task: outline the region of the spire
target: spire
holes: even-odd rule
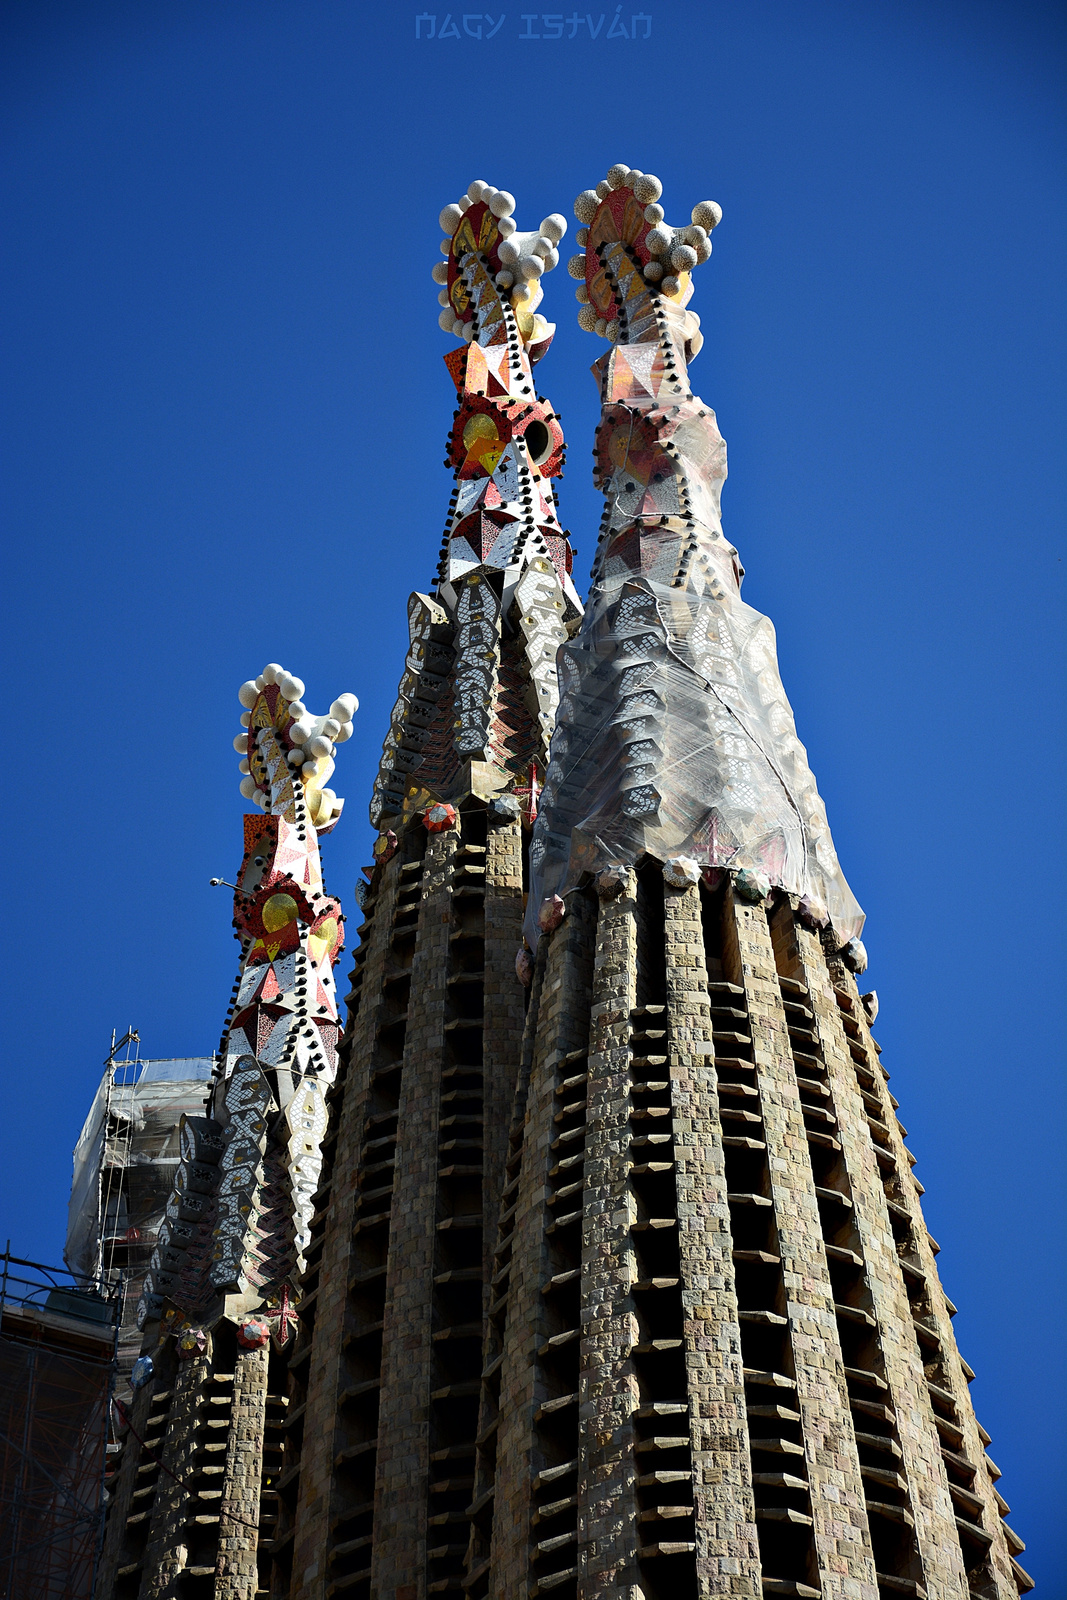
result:
[[[514,783],[529,786],[543,769],[558,699],[555,662],[557,648],[580,618],[581,606],[571,576],[571,549],[558,517],[552,481],[561,476],[566,452],[559,417],[534,387],[533,368],[548,348],[556,329],[537,311],[542,299],[541,277],[555,266],[566,223],[558,214],[545,217],[536,231],[519,232],[513,219],[514,197],[479,180],[441,213],[443,259],[432,269],[439,291],[441,328],[463,342],[444,357],[458,397],[445,457],[455,476],[433,595],[413,594],[409,603],[410,652],[385,744],[371,808],[373,825],[431,803],[477,793],[484,799]]]
[[[171,1331],[190,1318],[210,1324],[229,1309],[227,1296],[237,1296],[241,1314],[275,1307],[283,1294],[293,1297],[321,1166],[319,1147],[327,1122],[325,1091],[336,1076],[339,1027],[332,967],[344,943],[341,904],[325,892],[317,839],[335,826],[344,803],[329,789],[337,743],[349,739],[358,702],[353,694],[335,700],[326,716],[315,717],[303,704],[304,684],[274,662],[239,690],[242,730],[233,741],[240,758],[241,793],[263,813],[244,817],[244,856],[234,891],[234,927],[243,955],[222,1037],[209,1117],[184,1120],[181,1137],[182,1160],[139,1306],[139,1325],[163,1316]],[[207,1179],[193,1172],[207,1164]]]
[[[538,907],[571,891],[585,873],[634,864],[644,854],[691,864],[692,870],[730,868],[803,897],[817,925],[830,921],[842,943],[858,936],[864,918],[838,865],[823,806],[780,679],[773,625],[740,598],[743,567],[721,528],[720,499],[727,453],[713,413],[690,389],[687,366],[702,346],[698,317],[689,308],[693,269],[711,255],[709,232],[721,218],[720,207],[706,200],[693,208],[688,227],[667,225],[658,178],[619,165],[575,202],[581,250],[568,264],[579,283],[579,323],[612,345],[593,367],[603,395],[593,474],[606,499],[582,629],[560,652],[562,696],[531,860],[533,878],[527,934],[534,943]]]

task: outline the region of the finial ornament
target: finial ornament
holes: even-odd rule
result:
[[[721,208],[712,201],[702,201],[692,208],[690,225],[673,226],[666,222],[659,179],[617,163],[598,187],[580,193],[573,208],[582,225],[576,237],[581,251],[569,259],[568,272],[578,281],[579,326],[613,342],[635,342],[651,334],[646,326],[650,303],[656,298],[683,312],[693,294],[692,271],[712,255],[710,232],[722,218]],[[690,360],[702,346],[698,318],[691,313],[687,356]]]
[[[555,330],[536,310],[544,295],[539,280],[559,263],[558,248],[568,226],[565,218],[555,213],[544,218],[535,232],[521,232],[513,219],[514,196],[477,179],[459,201],[443,208],[439,220],[444,235],[440,247],[445,260],[434,266],[432,276],[442,287],[439,294],[441,328],[466,342],[491,343],[487,336],[504,317],[503,305],[511,307],[522,342],[534,363],[546,351]]]
[[[304,683],[275,663],[268,664],[256,679],[244,682],[237,694],[244,711],[241,718],[243,731],[234,738],[234,747],[242,758],[240,793],[267,812],[292,800],[296,784],[302,789],[311,821],[320,835],[332,829],[345,803],[326,785],[333,772],[336,745],[351,737],[358,700],[352,693],[336,698],[326,716],[315,717],[303,704]]]

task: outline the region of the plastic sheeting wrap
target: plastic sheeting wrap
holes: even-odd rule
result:
[[[526,931],[529,944],[536,944],[538,909],[545,898],[574,889],[583,875],[648,854],[662,860],[687,855],[708,866],[757,870],[778,886],[821,905],[843,943],[860,932],[864,918],[838,864],[824,808],[779,675],[773,625],[740,598],[740,567],[718,524],[719,490],[726,475],[725,448],[712,413],[691,395],[664,412],[637,403],[633,371],[647,347],[619,347],[601,364],[605,404],[598,440],[598,475],[609,501],[592,590],[580,632],[558,652],[561,698],[541,807],[531,847],[532,880]]]
[[[183,1114],[201,1114],[214,1062],[210,1056],[144,1062],[135,1084],[112,1084],[109,1097],[109,1071],[102,1078],[76,1146],[64,1260],[76,1277],[93,1278],[98,1271],[99,1236],[114,1237],[135,1228],[149,1250],[165,1209],[178,1157],[178,1125]],[[100,1217],[102,1198],[108,1213]]]

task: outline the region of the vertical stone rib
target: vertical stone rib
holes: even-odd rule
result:
[[[381,1594],[421,1600],[425,1592],[426,1504],[421,1488],[427,1482],[429,1462],[427,1411],[430,1390],[432,1282],[435,1235],[438,1131],[452,875],[457,833],[446,831],[430,836],[424,861],[418,939],[412,964],[402,1078],[397,1119],[396,1163],[389,1242],[389,1273],[384,1307],[372,1583]]]
[[[269,1347],[239,1352],[235,1364],[230,1425],[228,1430],[219,1523],[215,1581],[215,1600],[252,1600],[258,1589],[257,1554],[269,1354]]]
[[[916,1498],[917,1532],[933,1594],[941,1583],[946,1594],[972,1595],[983,1600],[1012,1600],[1030,1584],[1016,1581],[1012,1556],[1001,1517],[984,1446],[989,1442],[978,1425],[968,1391],[967,1378],[955,1343],[948,1303],[937,1272],[934,1248],[922,1215],[919,1186],[911,1174],[911,1159],[853,976],[838,956],[827,951],[826,965],[834,1006],[827,1010],[827,1032],[834,1030],[849,1065],[841,1070],[858,1088],[851,1106],[867,1125],[867,1142],[879,1173],[887,1252],[896,1256],[896,1272],[882,1274],[881,1292],[896,1302],[896,1317],[904,1322],[895,1364],[914,1423],[900,1445],[914,1460],[915,1481],[923,1486]],[[978,1469],[965,1488],[949,1483],[945,1451]],[[877,1161],[872,1135],[875,1130],[857,1085],[857,1065],[863,1073],[863,1088],[878,1107],[874,1120],[879,1147],[893,1160],[884,1168]],[[970,1560],[960,1543],[968,1524],[978,1532],[986,1552],[982,1561],[976,1539],[969,1540]],[[914,1262],[915,1305],[911,1304],[901,1263]],[[904,1289],[903,1302],[896,1293],[897,1285]]]
[[[588,1039],[588,944],[591,939],[593,914],[584,895],[571,898],[571,913],[550,941],[540,985],[533,1059],[526,1101],[522,1164],[512,1238],[509,1301],[501,1362],[500,1417],[488,1594],[515,1600],[527,1600],[534,1590],[530,1557],[534,1478],[538,1470],[534,1413],[546,1392],[538,1369],[537,1352],[548,1331],[543,1289],[548,1277],[547,1176],[553,1161],[552,1149],[556,1065],[569,1051],[583,1047]]]
[[[517,1067],[521,1057],[525,1014],[525,993],[516,976],[514,961],[522,942],[523,897],[521,824],[516,821],[489,828],[486,860],[483,1064],[484,1146],[484,1275],[487,1307],[493,1255],[496,1246],[499,1200],[503,1189],[510,1120],[515,1095]]]
[[[910,1313],[893,1244],[892,1229],[862,1101],[817,935],[797,924],[794,935],[800,971],[815,1018],[814,1027],[828,1071],[837,1123],[836,1131],[853,1204],[853,1219],[859,1239],[889,1388],[887,1399],[895,1415],[920,1558],[931,1591],[955,1596],[966,1592],[958,1552],[953,1556],[952,1510],[921,1370],[910,1328]]]
[[[794,1072],[773,947],[763,906],[741,904],[730,890],[727,896],[727,932],[733,928],[746,993],[785,1292],[807,1468],[817,1563],[825,1600],[876,1600],[875,1566],[866,1514],[858,1451],[849,1408],[847,1387],[802,1110]]]
[[[731,1249],[731,1234],[699,895],[699,887],[665,891],[665,929],[668,1027],[677,1198],[679,1255],[693,1471],[698,1595],[760,1596],[760,1570],[747,1435],[743,1365]]]
[[[346,1064],[345,1099],[338,1130],[329,1208],[326,1217],[313,1343],[308,1361],[307,1394],[301,1458],[290,1600],[317,1600],[325,1593],[325,1567],[331,1520],[337,1515],[334,1459],[338,1448],[339,1415],[338,1402],[344,1366],[343,1342],[349,1317],[349,1281],[355,1204],[360,1182],[361,1153],[370,1087],[374,1044],[384,1004],[383,984],[397,904],[402,858],[398,852],[380,871],[380,883],[369,935],[369,950],[363,965],[362,998],[354,1026],[342,1048]],[[306,1329],[292,1361],[299,1359],[309,1340]]]
[[[582,1531],[579,1543],[579,1596],[614,1600],[636,1580],[637,1525],[634,1491],[636,1475],[632,1418],[640,1399],[630,1351],[638,1336],[631,1289],[635,1274],[630,1228],[635,1215],[629,1187],[629,1015],[636,1002],[636,879],[630,871],[623,895],[600,905],[593,970],[582,1232],[580,1419],[578,1494]]]
[[[178,1593],[178,1584],[188,1556],[186,1525],[190,1511],[187,1484],[192,1471],[196,1449],[196,1436],[211,1364],[206,1356],[198,1356],[179,1363],[174,1382],[174,1398],[169,1412],[167,1432],[159,1454],[162,1462],[144,1563],[144,1575],[140,1591],[146,1600],[169,1600]]]

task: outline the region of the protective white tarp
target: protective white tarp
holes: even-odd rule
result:
[[[177,1159],[177,1130],[182,1114],[201,1115],[213,1064],[213,1057],[148,1061],[142,1064],[136,1083],[109,1085],[109,1070],[102,1077],[74,1151],[72,1183],[64,1259],[69,1269],[79,1277],[90,1278],[97,1273],[100,1232],[104,1223],[138,1229],[142,1236],[154,1233],[162,1216]],[[118,1168],[127,1173],[138,1168],[135,1180],[119,1178]],[[101,1218],[102,1195],[109,1214]],[[114,1170],[116,1181],[110,1182],[107,1175]]]

